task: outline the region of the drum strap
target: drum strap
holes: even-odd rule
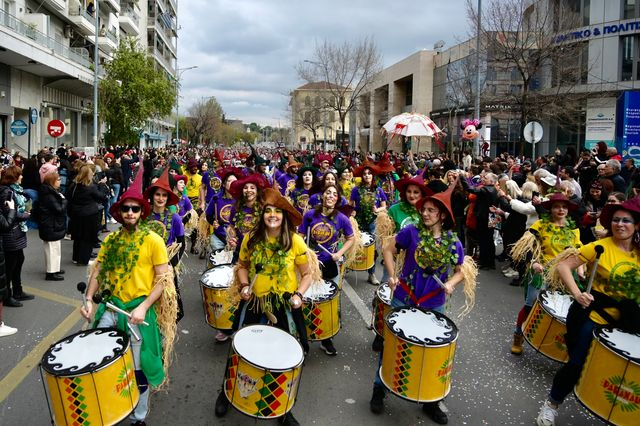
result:
[[[417,306],[419,306],[426,301],[435,296],[443,289],[438,288],[426,294],[419,299],[415,295],[412,288],[407,284],[405,280],[399,279],[399,283],[402,289],[409,295],[411,299],[415,304]]]

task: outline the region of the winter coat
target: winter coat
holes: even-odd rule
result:
[[[2,241],[1,233],[5,232],[13,227],[15,221],[16,211],[15,209],[5,209],[4,202],[0,212],[0,300],[3,300],[7,294],[7,280],[5,262],[5,258]]]
[[[0,236],[2,239],[2,247],[5,252],[10,251],[17,251],[26,248],[27,244],[27,236],[20,226],[20,222],[26,221],[31,216],[27,213],[20,213],[14,212],[15,219],[9,227],[0,229]],[[7,216],[10,211],[4,203],[12,198],[15,203],[15,197],[11,188],[7,186],[0,186],[0,207],[2,210],[2,215]]]
[[[94,184],[88,185],[78,184],[74,182],[69,186],[66,196],[68,201],[67,210],[69,217],[73,218],[77,218],[94,215],[102,211],[104,202],[110,194],[105,189],[101,189],[98,185]]]
[[[40,188],[39,195],[39,199],[37,209],[38,227],[40,239],[44,241],[57,241],[63,239],[66,232],[67,199],[53,187],[47,184],[43,184]]]

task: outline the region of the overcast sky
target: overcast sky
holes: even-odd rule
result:
[[[313,59],[312,54],[316,42],[326,39],[334,43],[355,42],[366,36],[373,36],[382,54],[384,67],[389,66],[422,49],[432,49],[435,42],[444,40],[446,49],[469,37],[464,0],[317,0],[190,0],[179,2],[178,65],[181,69],[197,64],[197,68],[182,73],[180,111],[183,115],[197,99],[215,96],[229,119],[240,119],[247,123],[256,122],[262,125],[289,125],[287,116],[288,92],[305,83],[296,76],[295,65],[305,59]]]

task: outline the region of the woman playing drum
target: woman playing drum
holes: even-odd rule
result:
[[[417,202],[416,207],[421,213],[422,219],[417,225],[411,224],[400,230],[392,242],[385,244],[384,253],[385,267],[389,274],[389,284],[393,293],[391,307],[416,306],[444,313],[446,296],[452,293],[456,285],[464,281],[468,302],[473,299],[475,291],[475,277],[474,268],[467,263],[463,268],[465,261],[464,250],[455,233],[450,230],[455,226],[451,206],[452,185],[446,192],[424,197]],[[377,414],[383,413],[385,391],[378,372],[374,385],[373,394],[370,403],[371,411]],[[434,421],[440,424],[446,424],[448,419],[437,401],[423,404],[423,411]],[[398,249],[407,250],[402,271],[396,271],[394,256],[398,253]],[[471,309],[472,301],[465,308]]]
[[[337,263],[350,248],[354,242],[352,225],[347,217],[336,208],[340,206],[340,189],[334,184],[330,184],[322,193],[322,204],[304,214],[302,223],[299,228],[299,232],[305,237],[312,248],[317,247],[316,252],[321,263],[322,279],[327,280],[333,280],[337,285],[339,278],[339,269]],[[337,352],[330,338],[322,341],[321,345],[326,353],[331,356],[335,356]],[[338,241],[341,236],[346,237],[342,248],[338,249]]]
[[[308,204],[312,189],[318,185],[316,176],[318,171],[315,167],[309,166],[305,166],[299,169],[294,189],[290,192],[289,196],[296,209],[303,215],[309,208]]]
[[[516,355],[520,355],[523,351],[523,344],[524,338],[522,330],[522,326],[544,286],[543,275],[545,265],[568,247],[581,246],[579,231],[569,216],[569,211],[575,210],[577,206],[573,203],[562,193],[553,193],[542,205],[550,214],[544,215],[531,226],[514,246],[512,252],[512,258],[517,262],[524,262],[532,252],[531,262],[525,277],[525,304],[518,313],[511,352]]]
[[[273,325],[293,335],[298,334],[305,352],[308,352],[302,309],[302,296],[310,286],[312,280],[307,253],[307,247],[302,237],[295,232],[295,227],[300,225],[302,218],[298,211],[276,190],[269,188],[264,190],[259,222],[256,227],[243,238],[240,250],[237,274],[241,286],[240,294],[242,301],[234,328],[237,329],[244,325],[260,323],[267,320]],[[219,417],[226,415],[229,404],[228,400],[223,390],[216,401],[215,415]],[[299,424],[289,411],[282,424],[293,425]],[[296,324],[293,330],[288,327],[292,323]],[[296,272],[302,277],[298,282]]]
[[[206,208],[205,213],[208,224],[213,226],[214,231],[210,239],[210,245],[212,252],[223,249],[227,243],[227,228],[231,223],[235,210],[234,206],[235,200],[231,193],[231,186],[234,182],[243,177],[241,170],[237,168],[227,168],[217,172],[222,182],[223,191],[222,195],[214,194]]]
[[[593,331],[596,325],[610,324],[625,331],[639,333],[640,311],[638,307],[640,300],[640,198],[636,197],[619,205],[609,204],[603,208],[600,218],[601,224],[609,231],[610,236],[583,246],[577,250],[567,250],[566,254],[560,256],[553,276],[557,277],[575,300],[569,310],[566,323],[567,329],[566,341],[570,360],[556,373],[548,399],[543,405],[537,419],[537,424],[543,426],[554,426],[558,407],[574,387],[580,375],[593,338]],[[585,264],[592,269],[597,261],[596,273],[591,292],[583,292],[576,283],[572,271]]]
[[[229,191],[233,198],[236,199],[235,212],[232,221],[232,231],[233,235],[227,235],[229,245],[235,248],[233,263],[237,260],[240,248],[238,243],[242,242],[244,236],[254,229],[260,219],[261,206],[260,201],[261,191],[268,185],[265,179],[262,175],[256,174],[252,174],[241,179],[234,181],[231,185]]]

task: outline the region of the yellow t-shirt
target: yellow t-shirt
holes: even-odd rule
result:
[[[153,288],[153,283],[155,276],[154,266],[160,265],[168,263],[168,256],[166,246],[162,238],[154,232],[149,232],[142,241],[138,251],[138,258],[127,281],[113,289],[113,295],[125,303],[142,296],[148,296]],[[123,232],[116,232],[109,235],[105,240],[103,247],[108,246],[109,239],[119,234],[123,234],[121,238],[132,238],[129,233]],[[104,263],[105,250],[101,249],[97,257],[97,262]],[[119,274],[125,271],[119,268],[111,273]]]
[[[633,300],[640,304],[640,265],[635,250],[629,254],[618,248],[610,236],[586,245],[579,249],[579,256],[581,260],[587,262],[591,268],[596,257],[595,246],[600,245],[604,250],[600,257],[592,289],[609,296],[618,301],[625,298]],[[607,323],[598,313],[592,312],[591,319],[595,322],[601,324]],[[615,319],[619,319],[619,312],[614,308],[605,310]]]
[[[578,229],[568,230],[563,230],[559,227],[549,222],[539,220],[534,222],[530,228],[538,231],[541,243],[543,256],[543,262],[547,263],[555,258],[559,254],[567,248],[577,248],[581,246]]]
[[[202,181],[202,176],[198,173],[192,174],[186,171],[186,175],[188,179],[186,186],[187,196],[190,198],[199,197],[199,189],[201,185]]]
[[[268,263],[264,264],[262,270],[257,278],[253,288],[253,292],[256,296],[261,297],[271,293],[281,295],[286,292],[292,293],[296,291],[298,287],[298,283],[296,273],[296,265],[301,265],[308,262],[306,252],[307,247],[302,237],[297,234],[292,234],[292,245],[285,258],[285,266],[282,272],[278,276],[275,273],[276,268]],[[239,257],[242,262],[253,263],[254,248],[248,248],[247,245],[249,239],[249,235],[245,235],[242,242]],[[266,249],[266,257],[269,258],[273,255],[273,251]],[[270,243],[275,242],[275,239],[269,241]],[[250,282],[254,277],[249,277]]]

